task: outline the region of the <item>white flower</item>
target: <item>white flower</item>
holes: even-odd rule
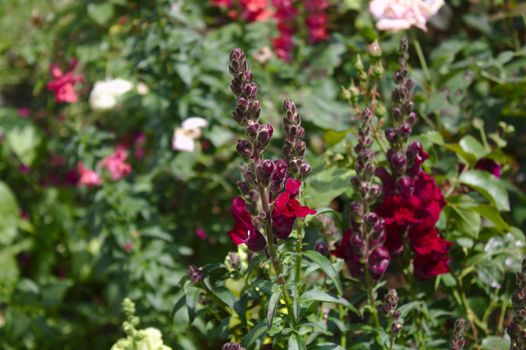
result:
[[[398,31],[408,29],[413,26],[415,26],[427,32],[426,22],[444,5],[444,0],[372,0],[369,5],[369,9],[371,13],[377,21],[376,25],[379,30],[390,31]]]
[[[180,128],[176,128],[174,134],[173,133],[172,146],[173,150],[179,151],[194,152],[195,150],[195,139],[196,139],[202,136],[201,129],[207,126],[208,124],[207,120],[199,117],[192,117],[183,121],[183,122]]]
[[[139,82],[136,87],[136,89],[139,95],[146,95],[148,94],[150,90],[148,86],[145,83]]]
[[[132,89],[134,85],[133,83],[123,79],[115,79],[111,80],[100,81],[96,82],[90,95],[90,104],[93,109],[98,110],[105,110],[113,108],[117,105],[119,98]]]

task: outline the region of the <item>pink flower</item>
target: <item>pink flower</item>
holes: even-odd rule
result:
[[[444,0],[372,0],[369,5],[369,9],[371,13],[377,21],[376,25],[379,30],[388,31],[398,31],[408,29],[414,25],[424,31],[427,31],[426,23],[444,4]]]
[[[329,35],[327,27],[328,17],[325,11],[329,5],[327,0],[306,0],[305,4],[305,8],[307,15],[305,22],[308,30],[309,39],[311,43],[319,42],[327,39]]]
[[[109,172],[112,180],[118,180],[130,174],[132,170],[131,165],[126,162],[128,155],[126,150],[124,146],[118,146],[114,153],[113,153],[102,160],[101,165],[102,168],[106,168]]]
[[[18,113],[21,118],[26,118],[30,116],[31,112],[29,108],[27,107],[22,107],[18,109]]]
[[[78,98],[75,91],[75,83],[80,82],[84,80],[83,76],[74,74],[74,70],[78,62],[77,60],[72,60],[69,65],[69,71],[65,73],[59,68],[57,64],[52,64],[50,67],[50,72],[52,79],[47,85],[47,89],[55,94],[55,101],[59,103],[73,103],[77,102]]]
[[[79,175],[80,176],[77,184],[80,186],[85,185],[89,187],[98,186],[102,184],[102,183],[101,179],[99,175],[96,171],[86,168],[82,162],[79,162],[77,168]]]
[[[207,235],[206,231],[205,231],[202,229],[197,229],[195,233],[197,238],[199,238],[201,240],[205,240],[207,239]]]
[[[134,151],[134,155],[136,159],[141,159],[145,157],[146,155],[145,145],[146,143],[146,136],[142,131],[135,136],[133,145]]]

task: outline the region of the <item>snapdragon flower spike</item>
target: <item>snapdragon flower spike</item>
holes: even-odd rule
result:
[[[451,350],[461,350],[464,348],[465,344],[464,334],[465,324],[465,320],[460,318],[455,321],[454,328],[453,336],[451,340]]]
[[[301,117],[298,112],[296,105],[290,100],[288,99],[283,102],[284,118],[283,120],[285,132],[285,137],[283,151],[284,156],[288,163],[289,167],[293,174],[301,176],[307,176],[311,169],[310,165],[304,158],[306,148],[306,144],[302,139],[305,133],[304,129],[301,125]]]
[[[286,182],[285,187],[285,191],[278,195],[274,202],[274,207],[272,213],[272,227],[275,237],[279,239],[287,239],[292,231],[296,218],[304,218],[309,214],[313,215],[317,212],[307,206],[302,206],[296,198],[299,193],[301,185],[301,181],[292,179],[289,178]]]
[[[235,245],[246,244],[249,249],[253,251],[259,251],[264,249],[266,245],[266,242],[264,238],[254,225],[251,214],[246,210],[246,203],[241,197],[237,197],[232,200],[231,212],[235,222],[234,227],[228,234]]]
[[[526,349],[526,257],[522,263],[522,268],[516,275],[516,290],[512,296],[513,318],[507,328],[507,332],[511,339],[510,350],[517,350]]]
[[[392,93],[393,107],[391,112],[394,128],[386,129],[385,135],[390,145],[387,155],[389,170],[385,168],[376,169],[375,174],[381,179],[384,191],[384,196],[381,203],[376,207],[375,212],[385,220],[386,238],[385,246],[391,254],[398,254],[402,252],[405,239],[409,240],[409,244],[414,254],[413,259],[414,272],[419,277],[426,279],[448,272],[450,260],[448,256],[448,251],[452,244],[441,237],[435,227],[442,209],[446,203],[442,194],[434,179],[423,170],[422,166],[428,156],[420,142],[416,141],[406,145],[416,119],[411,90],[414,84],[408,76],[408,42],[406,38],[401,40],[399,58],[400,70],[394,73],[393,79],[397,87]]]

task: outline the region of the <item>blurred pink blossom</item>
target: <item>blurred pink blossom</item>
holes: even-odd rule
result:
[[[126,162],[128,156],[128,152],[124,146],[120,145],[116,149],[113,153],[102,160],[101,165],[102,168],[106,168],[109,172],[112,180],[118,180],[130,174],[132,170],[131,165]]]
[[[85,185],[89,187],[98,186],[102,184],[102,183],[101,179],[99,175],[96,171],[86,168],[82,162],[79,162],[77,168],[79,175],[80,176],[77,184],[80,186]]]
[[[146,155],[145,145],[146,143],[146,135],[142,132],[139,133],[135,135],[133,147],[134,147],[134,155],[136,159],[141,159],[145,157]]]
[[[197,229],[195,233],[198,239],[199,238],[201,240],[206,240],[208,236],[206,232],[206,231],[202,230],[204,229],[198,228],[200,229]]]
[[[372,0],[369,5],[369,9],[371,13],[377,21],[376,25],[379,30],[395,32],[408,29],[414,25],[424,31],[427,31],[426,23],[444,4],[444,0]]]
[[[74,70],[77,65],[78,61],[76,60],[71,60],[69,67],[69,71],[65,72],[65,73],[59,68],[57,64],[52,64],[50,67],[50,72],[52,79],[47,85],[47,89],[55,94],[55,101],[59,103],[74,103],[78,101],[75,89],[75,83],[84,81],[84,76],[74,74]]]
[[[20,107],[18,110],[18,115],[22,118],[26,118],[30,116],[31,112],[29,108],[27,107]]]

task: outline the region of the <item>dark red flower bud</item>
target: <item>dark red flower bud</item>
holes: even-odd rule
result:
[[[315,246],[315,248],[314,249],[321,254],[325,256],[329,256],[330,255],[330,251],[328,246],[327,243],[323,242],[318,242]]]
[[[257,168],[258,176],[258,177],[262,183],[263,182],[266,186],[270,180],[271,177],[274,170],[274,164],[271,160],[266,159],[259,163],[259,164]]]
[[[400,84],[401,83],[403,79],[403,75],[399,72],[395,72],[393,76],[393,80],[396,84]]]
[[[237,109],[243,112],[247,112],[249,108],[249,101],[245,98],[241,96],[237,99]]]
[[[411,125],[410,127],[409,123],[403,123],[400,127],[399,129],[401,134],[405,137],[407,137],[411,134],[412,130]]]
[[[236,150],[241,156],[249,158],[252,156],[252,147],[251,143],[245,140],[238,140],[237,147],[236,145]]]
[[[381,193],[382,192],[382,188],[380,185],[376,184],[371,184],[368,189],[369,195],[373,197],[378,197]]]
[[[305,177],[306,176],[310,173],[311,169],[311,167],[309,163],[305,161],[304,160],[299,168],[299,174],[301,177]]]
[[[400,121],[402,116],[402,112],[401,112],[400,108],[396,107],[394,107],[392,111],[393,118],[398,121]]]
[[[396,185],[398,190],[402,196],[407,197],[411,196],[413,194],[414,188],[414,180],[407,176],[402,176],[397,180],[397,184]]]
[[[250,102],[249,106],[249,110],[254,120],[255,119],[259,118],[259,117],[261,110],[261,102],[258,100],[254,100]]]
[[[389,128],[385,130],[385,135],[388,141],[391,143],[395,142],[397,134],[395,130],[391,128]]]
[[[304,155],[306,149],[306,145],[304,141],[297,139],[294,143],[293,147],[294,151],[295,154],[301,157]]]
[[[363,215],[364,211],[363,204],[359,202],[355,201],[356,202],[352,202],[350,206],[350,210],[353,215],[360,217]]]
[[[373,250],[369,256],[368,262],[370,271],[374,279],[380,279],[388,268],[390,261],[390,255],[388,250],[382,246],[378,246]]]
[[[372,212],[365,215],[364,219],[366,223],[372,226],[376,224],[377,223],[379,219],[377,214],[373,212]]]
[[[258,88],[257,84],[253,83],[246,84],[243,90],[243,95],[250,99],[255,99],[257,96],[258,92]]]
[[[353,176],[351,179],[351,183],[355,189],[357,189],[361,186],[360,185],[362,182],[359,176]]]
[[[201,282],[204,278],[205,277],[203,271],[202,273],[201,269],[194,265],[190,265],[188,268],[188,272],[191,280],[193,283],[197,283]]]
[[[254,77],[253,73],[249,70],[244,72],[241,74],[241,80],[246,83],[250,83],[253,82]]]
[[[240,124],[244,124],[246,119],[246,117],[244,113],[240,110],[237,108],[236,107],[233,111],[233,114],[232,114],[235,121],[236,121]]]
[[[256,123],[252,123],[248,125],[247,126],[245,130],[247,135],[252,139],[254,139],[257,135],[260,129],[260,124]]]
[[[267,146],[271,138],[273,133],[273,129],[271,125],[269,124],[264,124],[260,126],[260,127],[256,138],[258,147],[262,149]]]
[[[403,105],[403,108],[405,113],[409,113],[413,111],[414,109],[414,103],[411,101],[409,101]]]
[[[407,123],[411,126],[412,126],[416,123],[417,119],[417,114],[414,112],[410,112],[406,120]]]
[[[396,322],[394,322],[391,327],[391,332],[394,334],[399,334],[402,329],[402,325],[400,323]]]
[[[390,163],[393,169],[397,171],[401,171],[405,165],[406,165],[407,161],[406,157],[402,154],[398,152],[397,152],[390,157]]]

